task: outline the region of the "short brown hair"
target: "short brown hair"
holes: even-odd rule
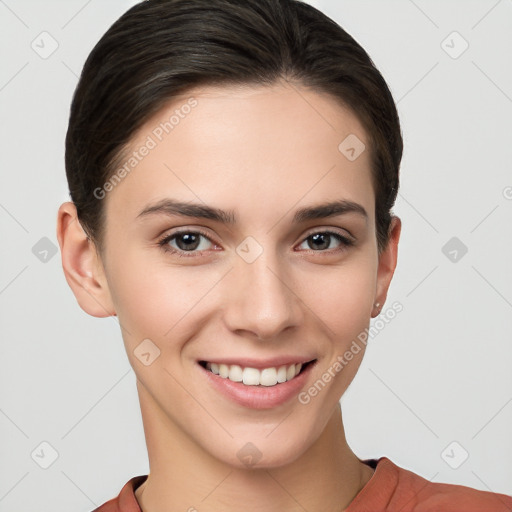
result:
[[[334,21],[313,7],[298,0],[145,0],[131,8],[113,24],[94,47],[86,61],[73,97],[66,140],[65,164],[70,196],[76,207],[80,223],[99,251],[103,251],[105,218],[104,203],[93,193],[114,175],[119,157],[137,130],[152,116],[175,96],[195,86],[224,84],[269,85],[283,79],[332,95],[355,114],[366,130],[370,145],[375,203],[377,241],[379,252],[387,245],[393,205],[398,191],[403,144],[398,115],[391,93],[384,79],[364,49]]]

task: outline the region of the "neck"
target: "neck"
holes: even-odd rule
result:
[[[146,404],[149,398],[143,386],[138,385],[143,419],[150,465],[150,473],[145,483],[137,489],[135,495],[143,512],[164,512],[170,510],[178,510],[191,512],[238,511],[242,506],[245,512],[290,512],[299,509],[315,512],[339,512],[346,508],[373,475],[373,469],[361,462],[347,445],[339,403],[334,409],[325,429],[311,447],[290,464],[273,468],[255,468],[241,469],[226,464],[207,454],[182,431],[173,425],[158,420]]]

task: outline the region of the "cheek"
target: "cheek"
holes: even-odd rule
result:
[[[198,267],[190,268],[181,268],[166,264],[165,258],[159,257],[157,261],[141,250],[131,253],[127,250],[121,259],[119,255],[113,255],[118,264],[112,267],[109,280],[112,296],[120,323],[125,329],[124,337],[131,344],[138,343],[145,338],[151,338],[161,349],[173,339],[173,332],[179,332],[179,339],[187,339],[186,327],[191,326],[191,319],[197,311],[201,309],[202,302],[219,277],[216,272]]]
[[[346,344],[348,339],[356,335],[367,326],[371,312],[376,288],[376,265],[371,257],[362,255],[361,257],[353,258],[345,264],[328,272],[318,272],[312,285],[304,292],[305,302],[323,322],[326,326],[327,336],[340,348]]]
[[[369,324],[376,286],[376,264],[374,258],[370,255],[362,255],[349,261],[344,267],[340,268],[319,280],[314,288],[319,291],[309,300],[313,310],[322,322],[324,332],[329,341],[330,346],[327,350],[326,359],[318,370],[317,378],[325,377],[330,389],[328,400],[334,403],[340,398],[356,374],[365,351],[364,337]]]

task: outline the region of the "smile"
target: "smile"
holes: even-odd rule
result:
[[[287,382],[292,380],[304,370],[310,364],[316,360],[312,360],[305,363],[292,363],[290,364],[264,368],[260,369],[247,366],[247,368],[237,364],[218,363],[205,361],[200,361],[201,366],[216,375],[233,382],[242,383],[247,386],[264,386],[268,387]]]

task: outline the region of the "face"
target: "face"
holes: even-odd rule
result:
[[[393,253],[378,255],[375,228],[374,196],[368,149],[350,160],[338,147],[347,136],[354,135],[368,147],[367,136],[357,118],[332,98],[297,86],[277,85],[270,87],[210,87],[192,90],[163,109],[141,129],[131,141],[129,153],[138,152],[120,183],[111,186],[103,199],[107,217],[103,265],[110,300],[120,322],[127,353],[138,380],[143,410],[171,428],[184,434],[190,442],[217,459],[238,467],[244,465],[244,451],[259,453],[259,466],[279,466],[295,460],[319,438],[360,365],[365,345],[348,361],[344,355],[368,324],[376,301],[383,303],[393,268]],[[176,202],[198,206],[182,212]],[[318,208],[336,202],[337,208]]]

